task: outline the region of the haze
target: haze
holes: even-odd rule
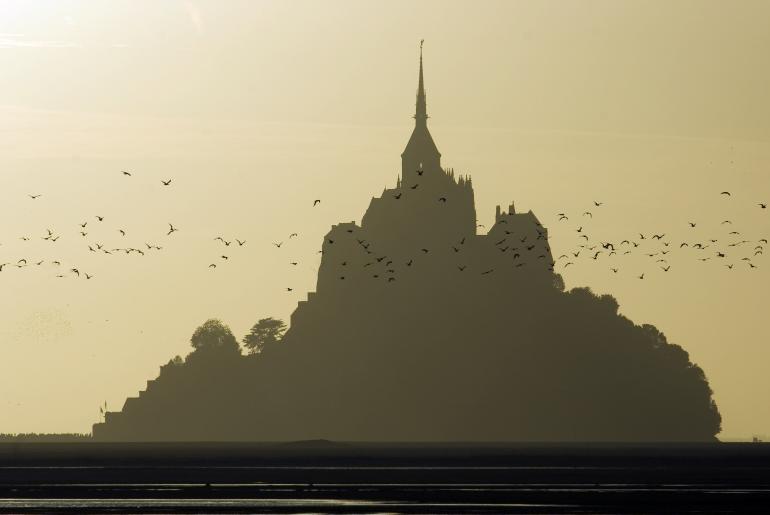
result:
[[[604,201],[593,223],[595,237],[606,240],[656,232],[668,234],[672,241],[702,241],[726,236],[725,218],[751,240],[770,236],[770,212],[757,206],[770,200],[770,73],[767,68],[769,3],[757,1],[352,2],[139,0],[103,2],[3,0],[0,11],[0,262],[47,260],[39,269],[5,269],[0,277],[0,432],[87,432],[104,400],[115,410],[172,356],[188,352],[190,335],[206,318],[219,317],[240,337],[261,317],[288,318],[299,300],[314,289],[321,240],[332,224],[360,219],[371,197],[396,182],[402,150],[412,128],[419,42],[423,37],[429,123],[445,165],[473,176],[479,223],[490,227],[496,203],[534,211],[548,228],[555,257],[576,245],[580,213]],[[757,255],[757,269],[673,258],[668,274],[640,258],[626,260],[614,275],[605,262],[583,262],[562,272],[568,287],[585,286],[617,296],[623,313],[638,323],[654,323],[672,342],[682,345],[707,374],[723,417],[723,439],[770,434],[770,406],[762,395],[770,390],[766,320],[770,267]],[[100,241],[107,247],[162,245],[164,250],[146,257],[90,254],[89,241]],[[207,267],[224,253],[214,236],[248,241],[215,270]],[[93,275],[93,279],[58,278],[53,259]],[[49,228],[63,235],[55,244],[41,240]],[[575,222],[557,222],[559,212],[573,213]],[[79,224],[87,221],[88,240],[81,237]],[[168,238],[168,222],[181,230]]]

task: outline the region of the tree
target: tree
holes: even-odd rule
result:
[[[269,317],[260,320],[252,327],[249,333],[243,339],[244,346],[248,349],[250,354],[255,354],[264,351],[264,349],[281,341],[286,330],[286,325],[282,320]]]
[[[209,319],[204,324],[197,328],[191,338],[191,343],[196,352],[207,351],[234,352],[240,354],[240,347],[235,337],[228,326],[219,320],[215,319]]]

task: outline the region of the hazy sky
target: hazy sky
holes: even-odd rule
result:
[[[672,243],[720,241],[701,253],[672,250],[669,273],[647,257],[615,256],[612,261],[583,259],[563,273],[568,286],[585,286],[618,297],[622,312],[637,323],[653,323],[707,372],[723,417],[724,438],[770,434],[768,317],[770,261],[753,255],[754,270],[740,259],[752,249],[728,247],[727,241],[770,238],[770,212],[757,206],[770,200],[770,72],[768,67],[770,2],[589,0],[453,2],[133,0],[107,2],[0,0],[0,263],[28,259],[29,268],[5,267],[0,275],[0,432],[89,431],[103,401],[116,410],[174,355],[188,353],[191,331],[209,317],[223,318],[240,338],[259,317],[289,317],[297,301],[313,290],[321,240],[333,223],[361,219],[371,197],[396,182],[402,151],[412,129],[419,40],[425,38],[425,77],[431,130],[445,165],[473,176],[480,224],[491,225],[496,203],[534,211],[549,229],[555,257],[579,244],[578,225],[596,240],[614,240],[666,232]],[[163,245],[145,256],[91,253],[87,247],[98,242],[107,248]],[[243,247],[226,247],[212,239],[219,235],[248,241]],[[49,228],[61,238],[55,242],[41,240]],[[571,214],[570,222],[556,222],[559,211]],[[699,260],[727,250],[727,259]],[[94,278],[74,278],[73,266]],[[181,230],[166,237],[169,222]],[[594,220],[579,216],[588,208]]]

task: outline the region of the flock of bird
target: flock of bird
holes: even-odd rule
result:
[[[561,255],[556,260],[563,269],[576,264],[578,258],[589,259],[596,261],[636,254],[641,255],[663,272],[669,272],[672,266],[668,261],[673,255],[688,252],[686,257],[695,259],[701,262],[717,261],[729,270],[733,270],[737,264],[744,263],[746,268],[755,269],[760,266],[754,262],[761,257],[768,242],[767,238],[747,239],[735,227],[732,220],[726,219],[719,224],[725,228],[720,230],[716,237],[673,240],[664,233],[650,234],[638,233],[618,241],[592,241],[582,224],[574,229],[584,241],[576,247]],[[613,259],[608,269],[616,275],[620,270],[620,264]],[[557,213],[557,222],[569,222],[571,218],[565,213]],[[689,221],[686,226],[689,231],[701,226],[698,222]],[[586,211],[580,216],[592,220],[594,214],[590,211]],[[728,200],[733,195],[728,191],[723,191],[719,194]],[[761,210],[767,209],[767,203],[759,202],[755,205]],[[636,278],[643,280],[647,271],[642,271]],[[603,204],[595,201],[594,206],[598,208]],[[713,232],[718,232],[715,228],[709,228]]]
[[[114,255],[118,254],[144,256],[152,252],[158,252],[164,250],[164,246],[156,243],[145,242],[143,246],[137,247],[128,245],[115,247],[90,239],[90,230],[95,225],[101,226],[107,218],[101,215],[94,215],[92,220],[87,220],[78,224],[77,230],[67,236],[76,236],[84,240],[84,246],[89,252],[107,255]],[[24,257],[12,262],[0,262],[0,273],[12,268],[22,269],[30,267],[41,267],[45,265],[51,265],[57,268],[56,278],[83,278],[87,280],[93,279],[94,275],[84,271],[78,266],[67,267],[63,265],[61,259],[37,260]],[[247,240],[238,238],[227,239],[221,235],[212,239],[220,242],[224,249],[235,249],[246,246]],[[38,238],[55,245],[63,235],[49,228]],[[220,253],[217,261],[208,264],[208,269],[214,269],[230,259],[230,253],[226,250]],[[181,230],[172,223],[168,223],[165,232],[166,237],[170,237]],[[128,231],[122,227],[113,227],[111,230],[122,239],[128,237]],[[160,179],[160,187],[167,187],[171,186],[173,179]],[[33,201],[38,201],[44,196],[39,193],[26,195]],[[122,169],[119,174],[126,179],[133,177],[133,173]],[[23,242],[30,242],[35,237],[28,235],[24,235],[18,238]],[[313,208],[321,203],[321,199],[314,199]],[[281,248],[283,242],[273,243],[277,248]],[[299,233],[291,233],[289,239],[297,237]],[[297,261],[292,261],[291,265],[298,265]],[[289,292],[294,288],[287,288]]]
[[[527,242],[528,235],[515,235],[509,230],[505,231],[506,236],[494,244],[500,252],[510,252],[515,267],[525,267],[529,255],[536,256],[553,272],[558,266],[563,270],[576,265],[582,260],[607,261],[609,270],[614,274],[620,273],[622,264],[618,259],[631,254],[641,255],[663,272],[670,272],[672,265],[668,262],[673,254],[688,252],[701,262],[720,261],[729,271],[742,262],[749,270],[758,268],[757,260],[762,256],[768,241],[765,237],[755,240],[743,238],[730,219],[723,220],[721,225],[730,229],[721,236],[701,240],[675,241],[663,233],[650,234],[638,233],[618,241],[593,240],[589,233],[589,227],[594,218],[594,211],[602,209],[603,202],[594,201],[592,207],[579,215],[581,222],[575,229],[580,243],[552,261],[548,258],[551,251],[544,227],[535,221],[535,235]],[[94,215],[93,219],[80,223],[77,232],[90,253],[117,254],[144,256],[148,253],[163,251],[163,245],[147,242],[140,248],[130,246],[108,247],[100,242],[88,240],[92,225],[105,223],[105,216]],[[75,266],[66,269],[59,260],[33,260],[23,257],[14,262],[0,263],[0,272],[12,267],[18,268],[39,267],[47,263],[58,268],[57,278],[73,277],[89,280],[95,276]],[[364,268],[372,267],[372,278],[383,278],[389,282],[396,281],[393,259],[375,255],[364,264]],[[230,260],[230,250],[245,247],[247,240],[219,235],[212,239],[223,246],[217,259],[208,265],[208,269],[215,269]],[[55,244],[62,235],[48,228],[40,237],[44,241]],[[375,254],[368,241],[357,238],[358,246],[368,254]],[[570,214],[563,212],[556,214],[556,224],[570,223]],[[169,222],[165,237],[171,237],[181,229]],[[450,247],[455,253],[459,253],[467,238],[463,238]],[[114,231],[121,239],[127,237],[127,230],[115,226]],[[172,179],[160,179],[160,187],[171,187]],[[494,268],[486,268],[478,272],[482,275],[494,273]],[[691,220],[686,226],[691,230],[701,225]],[[31,201],[38,201],[42,194],[29,194]],[[465,272],[467,265],[458,262],[458,272]],[[275,249],[281,249],[285,241],[273,242]],[[732,198],[730,191],[723,191],[719,194],[725,198]],[[120,174],[127,178],[134,176],[131,172],[123,170]],[[767,203],[758,202],[758,209],[767,209]],[[410,259],[402,264],[410,268],[415,260]],[[645,278],[646,270],[636,275],[640,280]],[[447,197],[439,197],[438,202],[447,204]],[[298,236],[296,232],[288,235],[288,241]],[[321,199],[314,199],[312,206],[320,205]],[[401,198],[402,192],[392,195],[397,200]],[[27,242],[32,238],[22,235],[21,240]],[[327,239],[324,244],[334,244],[334,239]],[[290,266],[298,266],[298,261],[289,261]],[[423,247],[420,252],[427,254],[431,251]],[[495,223],[506,223],[504,216]],[[286,287],[286,291],[293,292],[293,287]],[[422,175],[423,170],[417,170],[418,175]],[[340,266],[348,266],[344,260]],[[343,273],[338,279],[346,279]]]
[[[105,216],[99,215],[94,215],[92,220],[87,220],[78,224],[77,235],[86,241],[85,245],[89,252],[110,255],[122,253],[129,255],[134,254],[142,256],[150,252],[163,250],[162,246],[152,243],[144,243],[145,248],[138,248],[130,246],[116,247],[108,247],[102,243],[88,240],[90,229],[96,224],[100,225],[105,222]],[[91,279],[95,276],[75,266],[62,271],[63,264],[59,259],[43,260],[30,260],[26,258],[21,258],[16,261],[0,263],[0,272],[9,267],[23,268],[30,267],[40,267],[47,263],[61,269],[56,275],[57,278],[65,278],[69,277]],[[59,240],[62,234],[48,228],[45,235],[39,236],[41,240],[54,244]],[[170,222],[165,235],[170,236],[180,230]],[[112,229],[123,238],[127,237],[126,228],[117,227]],[[43,194],[29,194],[28,196],[31,200],[36,201],[41,198]],[[166,187],[171,185],[172,179],[160,180],[161,185]],[[121,170],[121,175],[127,178],[134,176],[130,171]],[[18,238],[25,243],[32,240],[31,236],[25,235]]]

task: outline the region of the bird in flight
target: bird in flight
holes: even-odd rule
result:
[[[640,279],[644,279],[644,275],[646,274],[643,273],[639,276],[637,277]]]
[[[90,280],[93,276],[94,275],[90,275],[87,273],[85,273],[85,276],[87,280]]]
[[[722,195],[731,196],[731,193],[728,191],[722,191],[720,194]]]
[[[236,238],[236,242],[237,242],[239,246],[243,246],[246,242],[245,240],[243,241],[240,240]]]
[[[692,228],[696,227],[696,223],[690,222],[689,223],[690,227]]]
[[[416,170],[416,173],[420,176],[422,176],[424,172],[423,170]]]
[[[583,213],[583,216],[590,216],[592,218],[593,216],[591,212],[587,211]]]
[[[420,185],[418,184],[414,184],[414,185],[409,188],[413,190],[414,190]]]
[[[392,196],[396,199],[400,199],[402,195],[403,194],[399,192],[399,193]]]
[[[289,287],[288,287],[285,289],[289,292],[293,291],[293,288]]]
[[[661,268],[664,272],[668,272],[670,268],[670,265],[666,267],[661,267]]]
[[[172,225],[174,224],[169,223],[169,230],[167,234],[168,235],[170,235],[179,230]]]
[[[283,243],[284,242],[280,242],[278,243],[274,243],[272,244],[278,248],[280,248]]]
[[[447,202],[447,198],[445,197],[440,197],[438,200],[441,202],[445,203]]]
[[[758,204],[761,209],[765,209],[767,208],[767,204],[765,203],[760,203]]]
[[[169,186],[171,183],[172,179],[168,179],[170,180],[161,180],[162,184],[165,186]]]
[[[461,272],[465,270],[467,266],[468,265],[462,265],[464,266],[459,266],[457,267],[460,272],[461,270]]]
[[[216,268],[217,266],[217,265],[213,263],[209,265],[208,268]]]
[[[122,170],[122,174],[125,176],[132,176],[132,174],[131,173],[124,170],[123,172]]]
[[[104,218],[103,216],[99,216],[97,215],[96,217],[99,222],[101,222],[105,219]]]
[[[315,199],[313,203],[313,207],[314,207],[322,201],[319,199]]]
[[[299,235],[297,233],[293,233],[291,234],[290,234],[289,238],[295,237]]]
[[[34,200],[42,196],[40,195],[42,194],[38,194],[34,195],[31,194],[27,196],[31,197],[30,198]]]
[[[126,235],[126,234],[125,230],[121,229],[117,230],[121,233],[121,235],[125,237]]]

